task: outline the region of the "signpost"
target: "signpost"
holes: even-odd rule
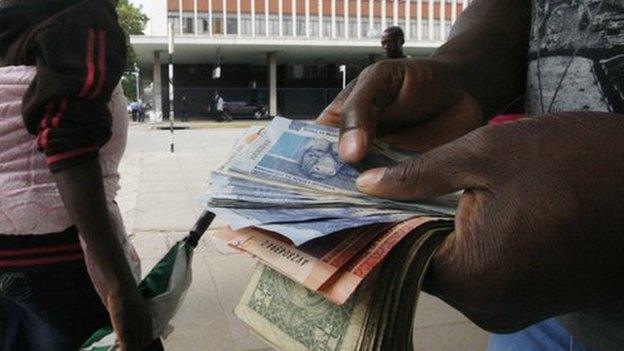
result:
[[[174,145],[174,87],[173,83],[174,75],[173,57],[174,51],[174,42],[173,23],[169,21],[168,32],[168,47],[169,63],[168,68],[169,90],[169,102],[170,110],[169,114],[170,128],[170,152],[173,153],[175,148]]]

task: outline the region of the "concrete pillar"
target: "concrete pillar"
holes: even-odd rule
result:
[[[162,121],[162,93],[161,64],[160,51],[154,51],[153,68],[153,107],[154,114],[150,117],[150,122],[158,122]]]
[[[269,115],[273,116],[277,115],[277,55],[275,52],[267,53],[268,69],[268,99]]]

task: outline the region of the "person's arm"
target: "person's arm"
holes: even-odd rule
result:
[[[75,166],[63,169],[54,173],[54,177],[65,206],[85,243],[88,256],[92,259],[106,282],[106,296],[102,296],[106,304],[114,328],[117,333],[124,350],[138,350],[150,341],[151,331],[151,320],[145,302],[138,292],[136,283],[131,272],[120,241],[111,220],[106,202],[99,160],[95,158]]]
[[[465,189],[460,199],[455,219],[455,228],[436,253],[423,288],[449,303],[485,329],[496,332],[511,332],[550,317],[620,301],[624,295],[624,259],[624,166],[621,161],[624,157],[624,115],[593,112],[567,112],[495,126],[483,127],[463,137],[395,167],[368,171],[358,181],[359,188],[368,194],[399,200],[427,199]]]
[[[108,310],[112,325],[117,334],[123,350],[139,350],[151,337],[151,318],[145,302],[139,294],[121,243],[108,211],[99,159],[99,148],[110,139],[112,119],[107,105],[126,65],[126,47],[123,32],[117,23],[116,10],[105,2],[97,0],[84,0],[69,6],[42,23],[32,32],[24,53],[35,53],[37,73],[23,99],[23,117],[26,126],[31,133],[36,134],[40,151],[44,152],[64,204],[86,247],[87,255],[103,279],[103,286],[94,284]]]
[[[479,102],[485,118],[491,117],[524,95],[526,84],[528,46],[531,26],[531,0],[474,0],[458,18],[453,27],[446,43],[436,50],[432,58],[451,63],[461,71],[462,86]]]
[[[475,0],[458,18],[449,41],[428,58],[384,60],[368,67],[338,95],[334,101],[323,111],[317,120],[321,123],[341,126],[340,155],[344,161],[357,162],[364,158],[375,137],[380,137],[393,144],[407,148],[425,151],[455,139],[470,131],[483,125],[486,120],[522,95],[525,84],[531,8],[529,0]]]

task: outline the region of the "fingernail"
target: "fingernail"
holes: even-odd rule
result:
[[[357,153],[359,148],[361,147],[360,143],[360,139],[358,134],[358,130],[350,130],[345,132],[341,137],[339,149],[340,156],[344,159],[349,160],[353,159]]]
[[[378,168],[367,171],[360,175],[356,181],[356,185],[360,188],[367,188],[372,186],[378,183],[382,178],[387,168]]]

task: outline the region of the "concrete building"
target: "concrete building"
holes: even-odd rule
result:
[[[455,19],[467,5],[468,0],[154,0],[144,9],[150,19],[143,36],[131,36],[131,43],[138,55],[143,79],[153,79],[154,85],[153,102],[155,111],[168,111],[168,98],[167,70],[168,24],[172,22],[175,39],[174,72],[175,102],[184,96],[186,103],[176,105],[176,112],[180,109],[193,116],[206,115],[216,91],[227,101],[244,101],[265,106],[271,115],[280,114],[292,117],[313,117],[335,96],[342,86],[342,73],[339,67],[345,64],[347,81],[356,76],[361,69],[383,57],[379,37],[386,27],[396,25],[401,26],[406,34],[405,54],[415,57],[429,54],[445,40]],[[221,67],[221,77],[215,80],[212,73],[216,67]]]

